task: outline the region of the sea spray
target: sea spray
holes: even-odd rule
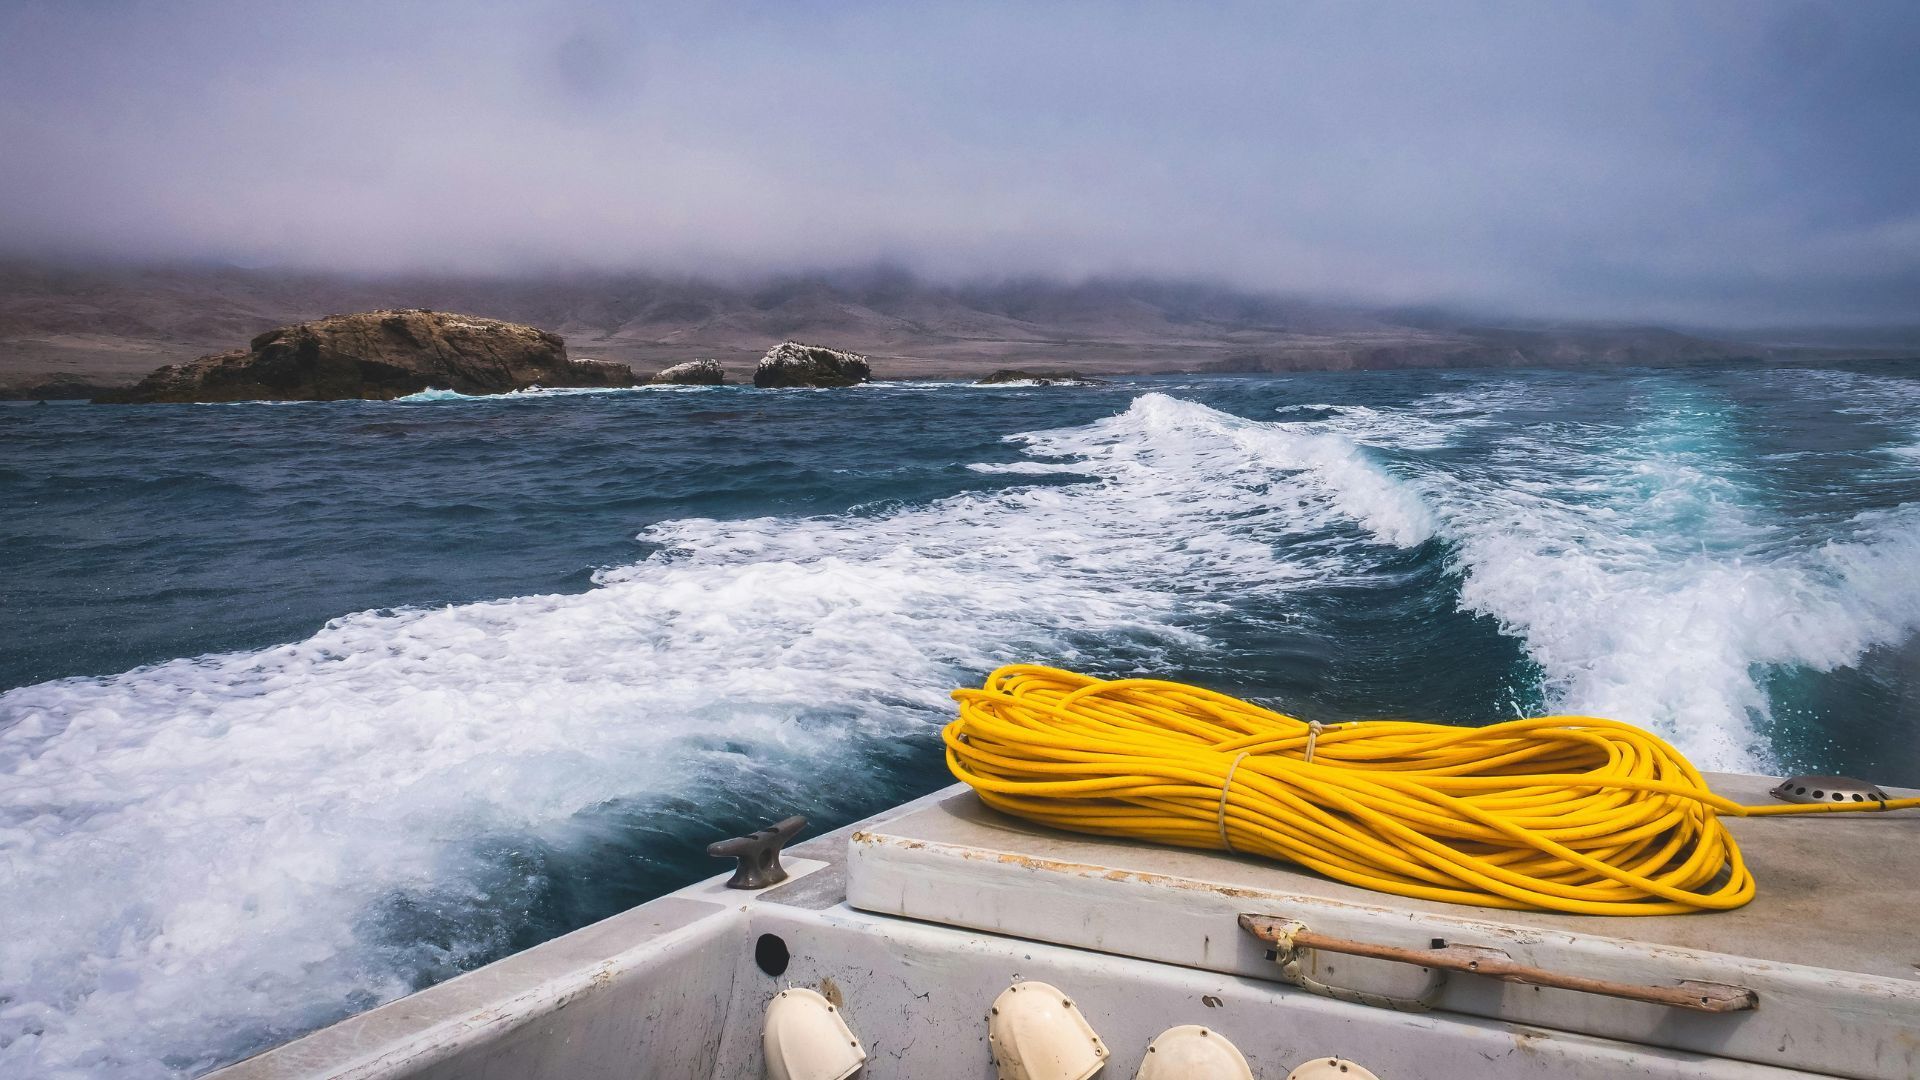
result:
[[[1407,465],[1455,552],[1463,608],[1490,616],[1522,641],[1540,670],[1545,707],[1642,723],[1671,739],[1704,768],[1761,772],[1776,765],[1760,733],[1771,709],[1764,688],[1769,668],[1828,670],[1857,662],[1870,648],[1904,641],[1920,621],[1920,538],[1911,507],[1824,525],[1818,541],[1807,540],[1768,503],[1753,451],[1740,442],[1740,410],[1726,399],[1664,380],[1621,381],[1621,405],[1567,409],[1560,418],[1481,433],[1487,448],[1461,463],[1411,459]],[[1330,421],[1391,448],[1433,449],[1435,418],[1464,410],[1463,420],[1487,423],[1524,400],[1525,381],[1417,402],[1396,417],[1369,411],[1357,425],[1351,413]]]
[[[1173,647],[1207,648],[1206,620],[1237,603],[1283,604],[1287,590],[1362,566],[1355,544],[1417,541],[1427,524],[1418,503],[1341,437],[1293,435],[1190,402],[1148,393],[1109,421],[1020,436],[1031,454],[1085,472],[1087,483],[1009,487],[876,514],[671,521],[643,534],[658,553],[638,564],[602,571],[590,592],[343,616],[307,640],[266,650],[183,659],[114,676],[43,683],[0,695],[5,856],[20,870],[0,886],[0,900],[16,915],[0,957],[12,1000],[0,1014],[0,1057],[14,1074],[152,1075],[161,1059],[191,1071],[410,989],[420,975],[497,951],[500,932],[489,899],[512,892],[495,864],[473,858],[475,838],[506,834],[561,844],[576,818],[613,799],[702,799],[709,784],[736,791],[817,783],[856,785],[892,739],[928,738],[946,714],[946,690],[1006,661],[1037,656],[1109,670],[1157,670]],[[397,939],[386,922],[422,907],[443,911],[432,948]]]

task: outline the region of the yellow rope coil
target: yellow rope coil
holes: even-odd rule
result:
[[[1477,729],[1391,720],[1317,726],[1202,688],[1151,679],[1103,680],[1038,665],[1013,665],[994,672],[980,689],[955,690],[960,715],[943,732],[950,770],[996,809],[1061,829],[1272,857],[1309,868],[1339,881],[1397,895],[1492,907],[1609,915],[1652,915],[1738,908],[1754,897],[1754,882],[1719,815],[1835,812],[1869,807],[1815,804],[1745,807],[1710,792],[1697,769],[1662,739],[1626,723],[1581,716],[1541,716]],[[1886,809],[1920,805],[1920,798],[1888,802]]]

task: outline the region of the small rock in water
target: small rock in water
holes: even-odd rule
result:
[[[44,404],[51,400],[84,400],[111,393],[125,388],[111,385],[86,381],[76,376],[63,374],[29,376],[20,381],[0,381],[0,401],[36,401]]]
[[[869,381],[872,373],[867,358],[858,354],[788,341],[770,350],[759,362],[754,375],[754,386],[762,388],[801,387],[843,387]]]
[[[698,385],[722,385],[725,381],[724,371],[716,359],[697,359],[692,361],[668,367],[652,376],[648,381],[653,384]]]
[[[992,385],[1012,383],[1030,383],[1040,386],[1062,385],[1073,386],[1100,385],[1102,381],[1087,377],[1075,371],[1038,372],[1021,369],[1000,369],[978,380],[975,385]]]

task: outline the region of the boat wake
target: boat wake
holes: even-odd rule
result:
[[[1569,400],[1554,416],[1475,433],[1489,449],[1467,457],[1406,455],[1397,471],[1418,489],[1460,577],[1460,604],[1520,639],[1540,673],[1540,708],[1627,720],[1660,731],[1702,768],[1765,772],[1777,766],[1763,733],[1771,711],[1764,687],[1769,672],[1795,668],[1825,671],[1852,664],[1875,647],[1898,644],[1920,630],[1920,504],[1821,521],[1811,529],[1763,497],[1770,483],[1746,462],[1756,456],[1740,440],[1732,403],[1661,385],[1634,397],[1622,415],[1599,420],[1568,419],[1583,412]],[[1537,397],[1540,388],[1516,383],[1425,399],[1398,413],[1344,413],[1325,422],[1383,450],[1416,451],[1447,447],[1462,430],[1501,424],[1502,414]]]
[[[0,694],[0,853],[12,871],[0,887],[10,926],[0,951],[9,1001],[0,1006],[0,1070],[12,1075],[141,1076],[205,1068],[485,960],[510,946],[513,912],[539,885],[516,852],[572,844],[599,807],[637,800],[678,813],[686,833],[709,835],[718,804],[875,787],[903,737],[927,745],[948,711],[947,690],[1009,660],[1039,656],[1106,670],[1153,669],[1172,648],[1205,648],[1209,613],[1325,579],[1365,537],[1318,538],[1350,515],[1391,543],[1415,542],[1427,526],[1418,502],[1338,437],[1299,436],[1156,394],[1109,421],[1024,437],[1033,462],[1071,465],[1088,483],[1011,487],[878,514],[669,522],[644,534],[660,550],[636,565],[602,572],[590,592],[344,616],[306,640],[266,650],[178,660],[114,676],[60,680]]]

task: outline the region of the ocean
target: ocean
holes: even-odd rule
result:
[[[796,812],[822,831],[947,783],[937,737],[953,689],[1013,660],[1194,681],[1311,719],[1394,717],[1475,725],[1549,711],[1604,715],[1652,727],[1706,769],[1849,772],[1890,784],[1920,783],[1920,371],[1886,363],[1827,369],[1730,367],[1580,372],[1438,371],[1121,379],[1086,389],[895,383],[832,391],[671,388],[313,404],[0,407],[0,1075],[17,1078],[190,1076],[600,918],[717,870],[703,846]]]

